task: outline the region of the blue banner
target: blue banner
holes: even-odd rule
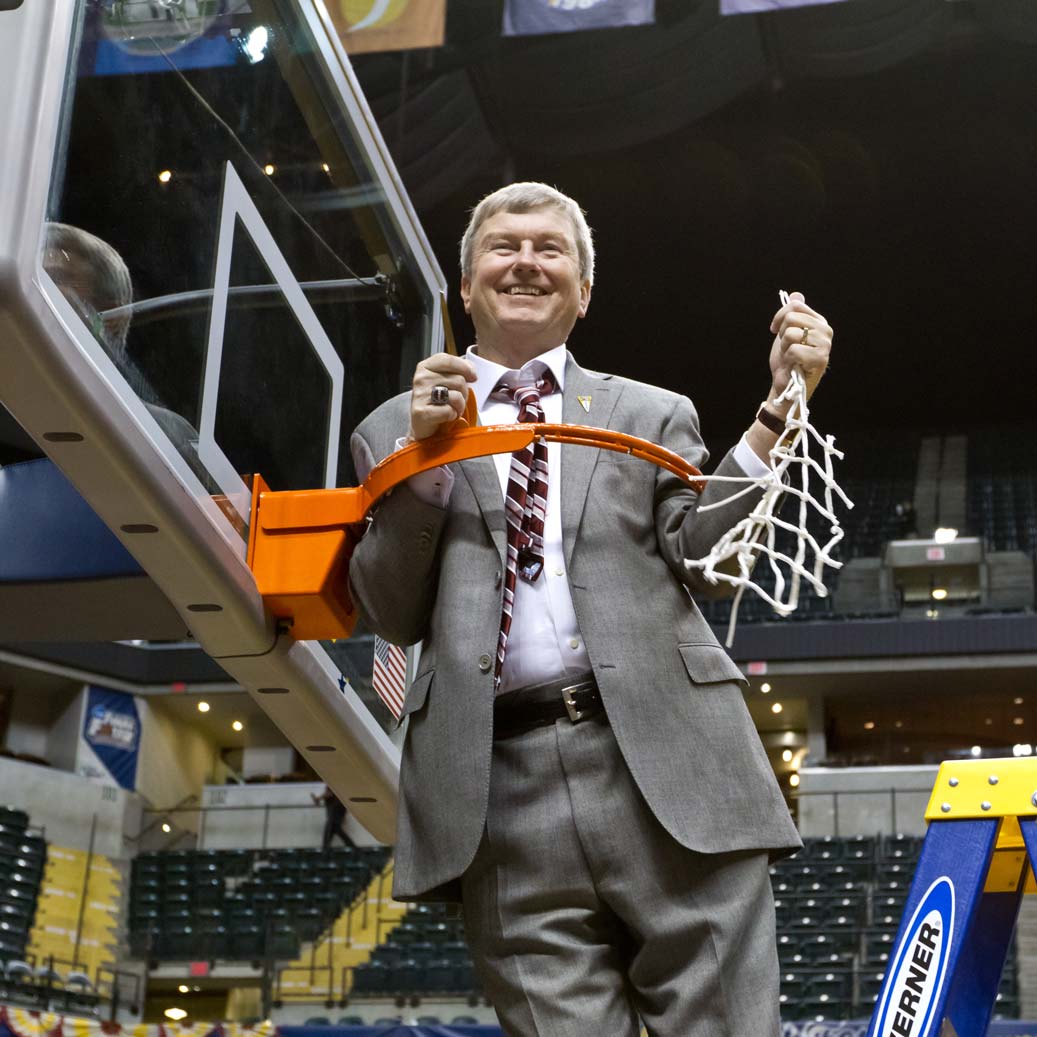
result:
[[[831,3],[843,2],[843,0],[720,0],[720,11],[722,15],[748,13],[758,13]]]
[[[89,686],[82,737],[85,749],[77,763],[77,770],[90,776],[110,778],[124,789],[133,790],[135,786],[141,729],[140,721],[134,697],[126,693],[96,686]]]
[[[548,34],[594,29],[655,24],[655,0],[505,0],[503,23],[503,35],[510,36]]]

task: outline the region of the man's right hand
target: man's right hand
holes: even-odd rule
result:
[[[410,437],[414,440],[421,440],[429,437],[464,414],[470,384],[478,380],[475,368],[468,360],[446,353],[438,353],[422,361],[417,365],[412,383],[410,414]],[[432,388],[444,385],[449,391],[449,402],[445,404],[432,404],[431,399]]]

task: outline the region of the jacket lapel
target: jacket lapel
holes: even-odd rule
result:
[[[503,564],[506,558],[507,544],[506,523],[503,498],[495,466],[491,455],[459,461],[458,466],[469,484]]]
[[[608,428],[615,407],[622,390],[612,383],[611,376],[588,372],[581,368],[569,353],[566,369],[563,402],[563,423]],[[561,513],[564,550],[567,568],[571,564],[572,551],[585,507],[591,478],[600,452],[593,448],[564,444],[561,448]]]

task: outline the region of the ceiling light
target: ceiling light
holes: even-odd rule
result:
[[[934,588],[931,592],[931,596],[934,600],[941,601],[945,600],[948,596],[948,592],[946,588]]]
[[[330,165],[324,161],[321,166],[322,170],[326,173],[330,173]]]
[[[178,1022],[185,1018],[188,1013],[180,1007],[173,1007],[165,1010],[164,1012],[164,1016],[174,1021]]]
[[[769,693],[772,689],[771,683],[765,682],[760,686],[761,693],[765,694]]]
[[[1016,705],[1022,705],[1025,700],[1021,697],[1015,697],[1012,702]]]
[[[1021,726],[1025,723],[1024,718],[1020,717],[1014,717],[1012,721],[1013,725],[1017,726]]]
[[[244,724],[239,720],[234,720],[232,724],[233,731],[239,732],[243,730]]]
[[[974,757],[978,757],[981,755],[982,751],[981,747],[977,745],[973,745],[970,750],[971,755]]]
[[[246,38],[244,46],[245,53],[250,63],[255,64],[264,59],[269,41],[269,32],[265,26],[260,25],[251,31]]]
[[[168,834],[171,830],[171,825],[167,822],[163,822],[161,826],[162,831]]]
[[[933,539],[938,543],[949,543],[956,539],[958,532],[957,528],[947,527],[938,527],[933,534]]]
[[[185,993],[189,992],[189,987],[183,983],[178,986],[178,991],[181,993]]]
[[[173,173],[167,169],[159,172],[157,176],[160,183],[165,184],[170,183]]]
[[[791,787],[795,788],[800,785],[800,775],[797,773],[793,773],[789,779],[789,783]]]
[[[792,761],[793,757],[793,753],[791,749],[785,749],[782,754],[782,760],[787,763]]]
[[[198,711],[202,713],[206,713],[210,711],[210,704],[206,701],[202,700],[197,703],[197,707]]]
[[[268,176],[273,176],[277,168],[272,164],[266,164],[263,168],[264,173]]]
[[[774,714],[778,714],[782,712],[783,707],[780,702],[773,702],[771,709]]]
[[[865,730],[873,730],[876,726],[874,721],[868,721],[863,724]]]

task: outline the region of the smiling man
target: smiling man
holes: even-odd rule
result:
[[[696,607],[695,595],[716,594],[682,560],[700,556],[755,503],[710,483],[701,497],[676,476],[627,456],[573,446],[538,444],[512,455],[476,459],[415,477],[382,502],[351,561],[352,591],[371,627],[398,644],[424,643],[417,674],[407,696],[394,888],[396,899],[460,899],[476,968],[506,1032],[514,1037],[637,1037],[639,1016],[653,1037],[775,1037],[779,1032],[777,963],[768,858],[798,849],[799,840],[742,699],[741,677]],[[352,447],[360,474],[406,439],[425,439],[457,418],[472,390],[483,424],[542,420],[607,427],[653,441],[702,466],[706,458],[693,403],[677,393],[581,368],[565,344],[590,305],[594,268],[592,236],[577,203],[544,184],[520,183],[496,191],[477,205],[461,244],[461,294],[477,335],[465,358],[439,354],[418,364],[411,390],[380,407],[357,428]],[[797,367],[812,392],[827,364],[833,332],[798,293],[771,321],[770,390],[745,434],[716,469],[721,474],[757,474],[785,425],[776,401]]]

